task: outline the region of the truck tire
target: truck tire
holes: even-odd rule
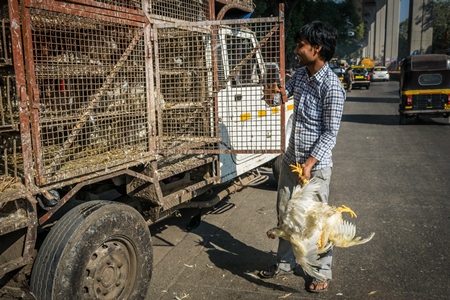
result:
[[[30,283],[31,290],[38,300],[81,299],[144,299],[147,293],[152,274],[153,252],[150,233],[145,221],[141,215],[133,208],[124,204],[107,201],[91,201],[77,206],[64,215],[52,229],[42,244],[33,267]]]

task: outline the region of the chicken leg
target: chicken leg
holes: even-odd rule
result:
[[[352,210],[348,207],[344,205],[341,205],[343,206],[337,208],[337,211],[341,212],[340,213],[344,212],[348,212],[352,218],[357,218],[357,217],[356,213],[352,212],[354,211]]]

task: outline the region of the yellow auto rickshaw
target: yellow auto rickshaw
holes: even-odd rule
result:
[[[439,116],[447,118],[450,116],[450,56],[443,54],[427,54],[423,55],[408,56],[401,61],[401,71],[399,85],[400,100],[399,103],[399,120],[400,124],[405,124],[408,117],[417,117],[420,115]]]

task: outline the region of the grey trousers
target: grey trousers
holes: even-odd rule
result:
[[[277,213],[279,219],[280,217],[279,213],[280,209],[279,204],[288,201],[291,197],[293,189],[298,183],[297,174],[292,172],[290,167],[283,161],[281,168],[278,186],[277,205]],[[284,239],[280,238],[279,241],[277,257],[277,264],[279,268],[285,271],[293,270],[296,266],[295,256],[294,256],[291,243]],[[323,185],[317,196],[317,200],[323,202],[328,203],[329,189],[330,180],[332,171],[332,167],[328,167],[311,172],[311,177],[317,177],[323,180]],[[332,263],[332,248],[329,251],[320,256],[320,263],[321,265],[318,269],[319,273],[324,275],[326,278],[331,279],[332,275],[331,267]]]

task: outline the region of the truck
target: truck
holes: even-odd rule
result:
[[[265,91],[271,82],[284,83],[284,48],[283,5],[279,7],[279,16],[267,18],[247,18],[254,8],[251,0],[11,0],[1,1],[0,80],[0,297],[42,299],[145,299],[152,275],[152,245],[149,226],[178,213],[185,208],[208,208],[218,204],[226,195],[265,178],[256,168],[272,163],[285,149],[285,123],[294,106],[283,95],[278,104]],[[198,199],[216,188],[221,188],[209,198]]]

